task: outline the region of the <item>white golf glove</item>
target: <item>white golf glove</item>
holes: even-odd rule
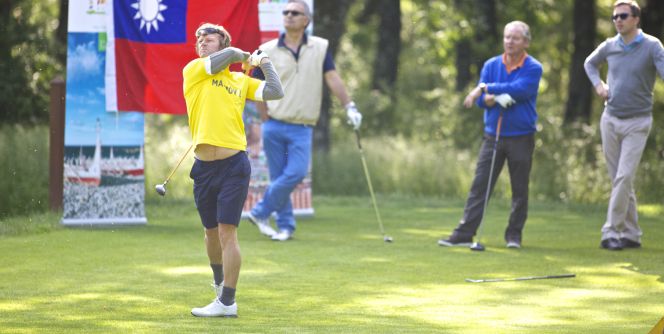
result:
[[[362,114],[358,112],[355,103],[351,101],[351,102],[346,105],[345,107],[347,114],[347,120],[348,124],[352,126],[354,130],[358,130],[360,127],[362,119]]]
[[[502,107],[506,109],[513,105],[513,104],[517,102],[508,94],[507,93],[503,93],[503,94],[498,95],[494,98],[497,103]]]
[[[268,58],[268,57],[267,53],[261,50],[257,49],[249,56],[248,62],[250,66],[257,67],[261,64],[261,62],[264,58]]]

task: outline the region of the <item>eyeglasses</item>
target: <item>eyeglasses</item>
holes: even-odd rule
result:
[[[625,20],[631,15],[628,13],[622,13],[620,14],[616,14],[611,17],[613,21],[617,21],[618,19],[619,18],[624,21]]]
[[[204,35],[216,33],[222,35],[222,37],[225,37],[221,30],[214,28],[210,27],[206,27],[206,28],[199,29],[196,33],[196,36],[199,37],[204,34],[206,34]]]
[[[282,11],[283,16],[288,16],[290,14],[292,16],[296,17],[302,15],[304,15],[304,13],[298,11],[290,10],[286,10]]]

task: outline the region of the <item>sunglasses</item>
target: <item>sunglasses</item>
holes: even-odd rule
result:
[[[286,10],[282,11],[283,16],[288,16],[290,13],[290,15],[295,17],[297,16],[304,15],[304,13],[298,11],[290,10]]]
[[[205,28],[203,28],[198,30],[196,33],[196,37],[200,37],[201,35],[205,35],[212,34],[216,33],[222,35],[225,39],[225,35],[224,35],[221,30],[215,28],[209,27]]]
[[[630,15],[629,13],[622,13],[620,14],[616,14],[611,17],[613,21],[617,21],[619,19],[623,20],[623,21],[627,19]]]

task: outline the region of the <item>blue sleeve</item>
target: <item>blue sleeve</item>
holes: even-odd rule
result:
[[[265,80],[265,76],[260,67],[255,67],[252,72],[252,77],[259,79],[264,81]]]
[[[323,65],[323,73],[325,73],[329,71],[337,69],[335,67],[335,65],[332,56],[328,49],[326,53],[326,54]]]
[[[508,94],[518,102],[521,101],[527,100],[532,97],[537,95],[539,84],[542,74],[542,66],[536,63],[530,63],[529,66],[523,68],[524,73],[523,73],[515,80],[510,82],[496,83],[487,83],[487,91],[492,94],[497,95],[504,93]]]
[[[479,81],[478,84],[483,82],[485,83],[490,82],[489,73],[489,63],[485,62],[484,66],[482,68]],[[476,102],[477,106],[478,106],[483,109],[488,109],[489,107],[485,104],[484,100],[485,94],[483,91],[482,93]]]

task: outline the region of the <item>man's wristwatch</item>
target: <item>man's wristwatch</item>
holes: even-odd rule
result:
[[[487,87],[486,83],[481,82],[478,86],[480,89],[482,93],[487,93]]]

